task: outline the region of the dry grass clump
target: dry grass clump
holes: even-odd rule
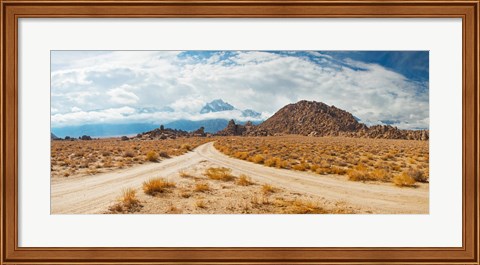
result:
[[[119,202],[110,207],[109,210],[112,213],[132,213],[138,211],[139,211],[142,206],[139,200],[137,199],[135,190],[131,188],[127,188],[122,191],[122,195],[119,199]]]
[[[428,183],[429,181],[428,177],[423,171],[416,169],[409,169],[407,172],[408,175],[412,177],[415,181],[419,182]]]
[[[414,187],[416,182],[414,178],[410,176],[407,172],[404,172],[400,174],[395,176],[392,180],[395,185],[402,187]]]
[[[262,193],[266,195],[268,194],[275,193],[277,189],[272,186],[268,184],[264,184],[262,187]]]
[[[343,168],[335,166],[319,167],[315,165],[310,167],[310,170],[318,174],[323,175],[333,174],[338,175],[343,175],[347,174],[347,170],[346,170]]]
[[[352,169],[347,170],[347,175],[349,180],[354,181],[362,181],[375,180],[372,175],[367,168],[367,167],[361,164],[358,165]]]
[[[244,186],[248,186],[253,184],[252,180],[251,179],[251,178],[244,174],[243,174],[239,176],[236,182],[237,185]]]
[[[377,180],[385,182],[392,180],[390,179],[392,178],[390,173],[383,169],[374,169],[371,174],[371,175],[374,180]]]
[[[385,170],[383,169],[372,169],[362,164],[358,165],[352,169],[347,170],[346,174],[347,174],[349,180],[354,181],[381,181],[386,182],[391,180],[391,174]]]
[[[168,189],[176,187],[175,183],[167,181],[161,178],[153,178],[144,182],[142,186],[145,193],[149,195],[154,196],[158,194],[166,192]]]
[[[197,183],[196,185],[195,183],[194,191],[197,192],[206,192],[210,190],[210,188],[208,184],[209,183]]]
[[[293,166],[292,165],[292,169],[300,171],[305,171],[309,169],[310,167],[310,165],[306,163],[299,163],[301,164],[297,164]]]
[[[183,170],[182,170],[180,171],[179,172],[179,176],[183,178],[194,178],[194,176]]]
[[[271,157],[273,158],[269,158],[264,161],[264,165],[270,167],[283,168],[287,168],[288,166],[288,162],[281,159],[282,158],[276,157]]]
[[[205,171],[204,175],[211,179],[216,180],[229,181],[233,179],[234,178],[232,174],[231,173],[232,170],[228,168],[222,167],[210,167]]]
[[[146,156],[146,160],[152,162],[158,162],[159,156],[157,153],[153,151],[148,151],[150,152],[147,152]]]
[[[179,192],[179,196],[183,198],[189,198],[193,195],[192,194],[190,191],[186,190],[182,190]]]
[[[279,213],[288,214],[324,214],[329,213],[329,212],[318,204],[311,201],[297,200],[290,201],[282,199],[276,199],[274,203],[274,205],[280,208],[278,209]]]
[[[204,209],[207,208],[205,201],[201,199],[199,199],[195,201],[195,206],[198,208]]]
[[[257,154],[253,156],[254,157],[249,158],[249,161],[259,164],[263,164],[265,160],[265,157],[264,156],[260,154]]]
[[[183,212],[175,206],[172,205],[168,208],[167,213],[172,214],[180,214]]]
[[[243,159],[241,160],[245,160],[247,159],[249,155],[248,152],[236,152],[233,156],[236,158]]]
[[[169,154],[165,151],[160,151],[159,154],[160,157],[165,158],[170,158]]]
[[[262,196],[253,195],[250,199],[250,203],[254,206],[270,205],[271,203],[269,197],[264,195]]]
[[[183,149],[189,151],[193,150],[192,146],[189,144],[182,144],[180,148],[181,149]]]

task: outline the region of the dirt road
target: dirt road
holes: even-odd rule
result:
[[[262,183],[266,183],[292,191],[321,197],[328,200],[344,202],[366,211],[377,213],[428,213],[429,197],[428,185],[422,184],[417,188],[398,188],[389,183],[378,183],[370,184],[347,181],[344,177],[332,176],[321,176],[311,173],[272,168],[233,158],[224,155],[214,148],[213,143],[207,143],[184,155],[165,160],[161,162],[138,166],[124,170],[84,177],[59,179],[52,181],[51,192],[51,210],[52,214],[65,213],[99,213],[104,212],[120,193],[122,188],[133,187],[137,188],[141,187],[143,181],[152,177],[161,176],[166,177],[184,169],[188,169],[205,160],[219,166],[231,168],[234,175],[246,174],[256,181]]]

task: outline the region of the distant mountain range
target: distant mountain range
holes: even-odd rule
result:
[[[149,123],[115,124],[106,123],[104,124],[89,124],[74,126],[55,127],[51,129],[52,133],[58,137],[63,138],[67,136],[77,138],[83,135],[88,135],[94,137],[112,137],[126,135],[132,135],[153,130],[159,127],[162,124]],[[183,119],[173,121],[163,124],[165,128],[169,128],[191,132],[196,130],[201,127],[204,127],[206,133],[215,133],[226,127],[230,119],[213,119],[209,118],[204,120],[189,120]],[[246,121],[250,118],[254,120],[253,124],[258,124],[262,122],[260,118],[262,114],[250,109],[240,110],[221,99],[216,99],[204,105],[199,113],[203,114],[237,110],[241,111],[241,115]],[[175,112],[171,107],[166,106],[161,108],[149,107],[151,108],[136,108],[137,113]],[[239,122],[240,125],[245,122]]]
[[[160,126],[156,124],[144,123],[134,123],[132,124],[90,124],[75,126],[70,126],[55,128],[51,129],[52,133],[58,137],[63,138],[67,136],[78,138],[79,136],[86,135],[93,137],[113,137],[127,135],[135,135],[139,133],[152,130]]]
[[[228,103],[223,101],[222,99],[216,99],[211,102],[206,104],[200,111],[201,114],[204,114],[214,112],[237,110],[235,107]],[[242,113],[242,117],[259,118],[261,115],[261,113],[255,111],[250,109],[246,109],[244,110],[240,110]]]

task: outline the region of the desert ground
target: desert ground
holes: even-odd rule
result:
[[[299,214],[310,213],[333,214],[361,214],[368,213],[391,214],[429,214],[428,141],[386,140],[328,137],[274,136],[270,137],[198,137],[144,141],[123,141],[116,139],[81,141],[52,141],[51,214],[99,214],[129,213],[142,214],[228,214],[232,213]]]

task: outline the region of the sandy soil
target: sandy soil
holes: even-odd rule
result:
[[[317,174],[272,168],[233,158],[224,155],[214,148],[212,142],[203,145],[184,155],[165,160],[159,163],[151,163],[113,172],[89,176],[62,178],[53,178],[51,188],[51,209],[52,214],[89,213],[104,213],[117,199],[123,188],[132,187],[139,190],[138,194],[144,206],[139,213],[171,212],[176,213],[220,213],[239,212],[232,209],[240,206],[246,209],[249,205],[235,205],[243,202],[256,203],[257,199],[254,195],[260,193],[261,185],[268,184],[277,187],[278,191],[274,195],[270,195],[273,200],[280,198],[289,199],[299,199],[318,202],[328,208],[340,208],[359,213],[415,213],[428,214],[429,198],[428,184],[419,184],[417,188],[399,188],[390,183],[367,183],[347,181],[344,176],[321,176]],[[256,185],[244,187],[229,183],[207,180],[203,175],[204,170],[212,166],[218,166],[231,168],[234,175],[238,176],[242,174],[248,175]],[[148,196],[141,192],[141,186],[144,181],[153,177],[163,177],[171,181],[178,183],[175,191],[163,197],[169,198],[167,203],[160,198]],[[185,193],[191,192],[191,186],[200,181],[208,181],[211,191],[193,196],[189,196],[183,200],[178,199]],[[191,179],[179,177],[179,171],[184,171],[192,175]],[[219,208],[209,206],[223,201],[222,211],[218,212]],[[200,200],[205,203],[208,207],[193,207]],[[264,196],[259,200],[265,200]]]

